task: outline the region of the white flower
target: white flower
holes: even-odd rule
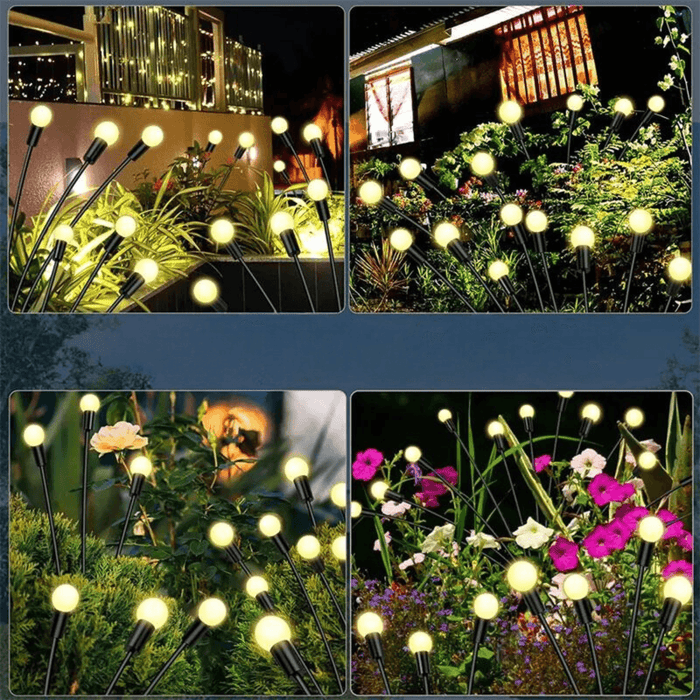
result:
[[[583,479],[592,478],[603,472],[606,465],[606,458],[590,448],[588,448],[578,455],[572,458],[570,465],[573,470],[579,474]]]
[[[403,502],[399,503],[392,501],[388,501],[383,504],[381,508],[381,512],[385,515],[390,516],[398,516],[402,515],[406,512],[411,508],[411,504]]]
[[[500,544],[494,536],[482,532],[476,533],[473,529],[470,535],[466,538],[466,542],[481,549],[500,549]]]
[[[520,547],[538,549],[544,545],[554,533],[554,530],[546,527],[540,524],[529,516],[526,523],[513,532],[516,538],[516,542]]]
[[[576,493],[579,491],[577,484],[572,484],[566,483],[562,488],[562,492],[565,498],[569,502],[574,502]]]
[[[422,563],[425,559],[425,555],[421,553],[416,553],[413,557],[400,563],[399,565],[399,569],[404,570],[411,566],[416,565]]]
[[[439,550],[450,544],[454,537],[455,527],[451,523],[446,525],[435,527],[430,534],[427,535],[421,546],[421,551],[425,553],[431,553]]]
[[[384,535],[385,541],[387,546],[389,546],[392,540],[392,536],[389,532],[385,532]],[[377,539],[374,543],[374,550],[376,551],[380,551],[381,547],[379,539]]]

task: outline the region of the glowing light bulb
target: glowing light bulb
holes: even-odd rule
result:
[[[300,477],[308,477],[310,472],[309,463],[304,457],[298,456],[292,456],[285,463],[283,469],[286,478],[291,482]]]
[[[254,135],[250,132],[245,131],[238,135],[238,143],[241,148],[246,149],[252,148],[256,144],[256,140]]]
[[[523,114],[523,110],[520,104],[514,100],[506,100],[499,105],[497,114],[500,120],[507,125],[513,125],[519,122],[522,118]]]
[[[535,588],[537,584],[539,573],[538,569],[532,562],[525,560],[519,560],[510,565],[506,572],[507,581],[512,589],[518,592],[525,593]]]
[[[396,250],[400,252],[404,252],[410,248],[414,240],[412,234],[406,229],[400,228],[393,231],[390,236],[390,245]]]
[[[210,224],[209,231],[211,237],[217,244],[228,244],[234,237],[234,226],[232,222],[224,218],[218,218]]]
[[[156,147],[161,144],[164,139],[164,133],[160,127],[153,125],[147,127],[142,131],[141,140],[149,147]]]
[[[60,224],[55,228],[53,232],[53,236],[56,240],[60,240],[70,244],[74,239],[74,232],[72,227],[66,224]]]
[[[628,222],[630,229],[635,233],[639,235],[644,235],[648,233],[653,226],[653,218],[649,212],[640,208],[632,210],[629,215]]]
[[[294,231],[294,220],[291,214],[285,211],[279,211],[272,215],[270,219],[270,228],[274,234],[279,235],[286,231]]]
[[[94,137],[102,140],[106,142],[108,146],[112,146],[119,138],[120,133],[117,125],[111,121],[103,121],[97,125],[94,131]]]
[[[407,180],[414,180],[422,173],[422,167],[419,161],[414,158],[404,158],[399,165],[399,171],[402,177]]]
[[[570,234],[571,245],[575,248],[582,247],[592,248],[595,241],[595,234],[588,226],[580,225],[575,227]]]
[[[286,165],[284,161],[280,160],[275,160],[273,164],[273,168],[277,173],[281,173],[285,171],[286,169]]]
[[[99,411],[100,407],[100,401],[99,397],[94,394],[87,394],[82,396],[79,403],[80,410],[83,412],[95,412]]]
[[[308,196],[314,201],[321,201],[327,198],[329,193],[329,188],[326,182],[321,179],[314,179],[309,182],[307,189]]]
[[[347,551],[346,536],[339,536],[332,541],[331,548],[332,553],[337,560],[344,562],[346,559]]]
[[[615,103],[613,108],[615,112],[621,114],[626,117],[630,116],[634,110],[634,106],[631,100],[627,98],[619,98]]]
[[[590,588],[589,583],[585,576],[578,573],[572,573],[565,577],[562,585],[564,593],[569,600],[580,600],[584,598],[588,595]]]
[[[489,153],[483,152],[477,152],[472,158],[470,166],[473,174],[479,177],[486,177],[493,174],[496,168],[496,163],[494,158]]]
[[[208,142],[214,145],[220,144],[223,139],[223,135],[221,131],[217,130],[212,130],[208,135]]]
[[[319,541],[314,535],[304,535],[298,541],[296,547],[298,553],[303,559],[310,560],[315,560],[320,556],[321,550],[321,546]]]
[[[433,232],[433,236],[437,244],[442,247],[445,248],[455,240],[460,239],[460,233],[456,226],[450,222],[444,221],[436,226]]]
[[[138,607],[136,613],[137,620],[142,620],[151,624],[157,630],[164,626],[169,616],[168,607],[162,599],[153,597],[155,598],[148,598],[141,602]]]
[[[283,117],[279,116],[280,117],[274,117],[271,122],[271,129],[275,134],[280,135],[286,132],[289,128],[289,124],[287,120]]]
[[[527,404],[523,404],[519,409],[519,416],[524,419],[527,418],[533,418],[535,414],[534,406]]]
[[[582,418],[590,420],[592,423],[596,423],[600,420],[602,413],[600,407],[596,404],[590,403],[583,406],[581,413]]]
[[[360,503],[356,501],[351,501],[351,518],[355,519],[359,518],[362,513],[362,507]]]
[[[487,425],[487,433],[489,437],[493,438],[499,435],[503,435],[505,431],[503,426],[500,421],[495,420],[491,422]]]
[[[39,128],[44,128],[49,125],[52,120],[53,114],[51,109],[44,105],[39,105],[30,110],[30,122],[35,126]]]
[[[488,270],[488,274],[491,279],[496,282],[503,277],[507,276],[509,272],[509,267],[505,262],[500,260],[496,260],[489,265]]]
[[[433,641],[430,635],[422,631],[416,631],[410,635],[407,644],[411,653],[415,654],[420,652],[424,652],[428,653],[432,651],[433,647]]]
[[[322,139],[323,134],[321,129],[315,123],[310,123],[304,128],[302,133],[304,138],[307,142],[311,142],[313,140],[318,140]]]
[[[669,276],[674,282],[679,283],[686,282],[691,276],[692,269],[690,261],[688,259],[679,256],[671,260],[667,268]]]
[[[502,221],[506,226],[513,227],[521,223],[524,217],[522,208],[517,203],[507,203],[500,209],[500,217]]]
[[[480,618],[486,620],[490,620],[496,617],[499,611],[499,602],[495,595],[487,591],[476,596],[473,606],[474,613]]]
[[[235,536],[235,530],[228,522],[220,521],[213,524],[208,531],[208,537],[213,546],[224,549],[233,543]]]
[[[214,597],[206,599],[199,604],[197,611],[197,615],[200,621],[209,627],[217,627],[226,619],[228,612],[225,604],[221,599]]]
[[[51,600],[52,605],[57,611],[65,613],[71,613],[77,607],[80,597],[79,591],[73,585],[65,583],[58,586],[52,591]]]
[[[158,274],[159,270],[158,264],[152,259],[145,258],[138,260],[134,267],[134,271],[141,276],[146,284],[149,284],[155,280]]]
[[[132,216],[126,215],[118,218],[115,224],[115,230],[117,234],[123,238],[129,238],[135,233],[137,226],[136,220]]]
[[[692,599],[693,591],[691,581],[686,577],[680,574],[672,576],[664,583],[663,590],[663,594],[664,598],[672,598],[678,601],[681,605],[685,605]]]
[[[331,500],[338,508],[343,509],[345,508],[347,503],[346,494],[346,482],[338,482],[331,488],[330,492],[330,496]]]
[[[641,409],[633,407],[629,409],[625,412],[624,418],[624,422],[630,427],[635,428],[640,427],[644,422],[645,417],[643,412]]]
[[[574,392],[572,391],[559,391],[558,394],[561,397],[566,399],[570,399],[574,394]]]
[[[580,111],[584,105],[584,101],[582,97],[578,94],[574,93],[567,98],[566,106],[569,111],[576,112]]]
[[[378,182],[369,180],[363,183],[360,187],[358,193],[360,199],[367,205],[375,205],[379,203],[383,197],[383,188]]]
[[[637,461],[638,466],[642,469],[647,470],[653,469],[657,465],[657,460],[655,456],[652,452],[647,450],[641,453],[638,458]]]
[[[657,543],[662,537],[665,530],[665,526],[662,520],[656,516],[650,515],[640,519],[638,526],[638,533],[641,539],[649,543]]]
[[[151,461],[146,456],[140,455],[133,459],[129,465],[129,470],[132,476],[141,475],[147,478],[152,473],[153,469]]]
[[[548,228],[548,219],[545,213],[540,210],[530,210],[525,217],[525,227],[532,233],[542,233]]]
[[[261,593],[269,592],[269,586],[266,580],[261,576],[255,575],[248,578],[245,584],[245,588],[246,592],[250,597],[254,598]]]
[[[371,634],[381,634],[384,630],[384,623],[381,617],[377,614],[368,610],[358,616],[356,625],[358,633],[364,638]]]
[[[192,288],[192,295],[195,301],[202,305],[208,305],[216,301],[219,295],[219,288],[216,282],[210,278],[201,278],[195,282]]]
[[[279,534],[282,528],[282,521],[277,515],[270,513],[261,516],[258,525],[259,530],[265,537],[272,537]]]
[[[655,95],[650,97],[647,103],[647,106],[649,110],[655,113],[661,112],[665,107],[665,101],[663,97],[659,95]]]
[[[388,484],[382,481],[374,481],[370,487],[370,492],[373,498],[378,501],[383,501],[385,497],[385,493],[389,488]]]
[[[441,409],[437,415],[439,421],[443,423],[452,420],[453,416],[452,412],[448,409]]]
[[[280,642],[291,642],[291,630],[287,622],[279,616],[273,615],[265,615],[256,624],[254,630],[254,638],[257,644],[264,650],[268,652]]]
[[[27,446],[32,447],[37,447],[43,443],[45,439],[45,432],[42,426],[35,424],[30,424],[23,430],[23,439]]]
[[[421,450],[416,446],[407,446],[404,452],[404,457],[407,462],[411,463],[415,463],[419,462],[422,456]]]

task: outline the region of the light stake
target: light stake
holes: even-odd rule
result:
[[[558,313],[558,310],[545,253],[545,244],[544,233],[548,227],[548,218],[544,212],[540,210],[530,210],[525,217],[524,223],[526,228],[532,235],[537,252],[539,253],[546,280],[547,286],[554,311]]]
[[[429,634],[423,631],[416,631],[409,636],[408,643],[408,647],[410,651],[414,656],[417,674],[422,681],[425,695],[431,695],[431,685],[430,681],[431,671],[430,654],[433,648],[433,641]]]
[[[519,301],[515,292],[515,289],[509,277],[509,267],[504,261],[496,260],[489,265],[488,272],[489,277],[500,286],[506,296],[511,298],[521,313],[525,312]]]
[[[131,482],[129,495],[129,499],[122,532],[117,548],[116,553],[117,557],[121,555],[135,505],[142,490],[147,477],[151,475],[153,468],[151,461],[143,455],[139,455],[133,459],[129,465],[128,469],[131,476]]]
[[[386,695],[391,695],[391,689],[386,672],[384,660],[384,653],[381,635],[384,630],[384,623],[381,617],[374,612],[368,611],[362,613],[358,616],[356,624],[359,635],[364,639],[367,644],[370,655],[377,665],[379,671],[382,679]]]
[[[205,148],[205,153],[212,153],[215,149],[217,145],[221,143],[223,139],[223,135],[221,131],[217,130],[212,130],[208,135],[208,142]],[[206,160],[202,167],[202,170],[206,162]]]
[[[603,415],[600,406],[594,403],[586,403],[581,410],[581,422],[579,430],[579,440],[575,454],[578,454],[581,448],[584,439],[588,438],[593,425],[598,423]]]
[[[351,519],[355,519],[359,518],[362,512],[362,507],[360,503],[356,501],[351,501],[350,507]]]
[[[212,545],[223,552],[229,562],[240,567],[248,576],[252,576],[252,572],[245,560],[242,551],[236,542],[236,533],[234,528],[228,523],[224,521],[219,521],[210,526],[208,533],[208,538]]]
[[[645,417],[643,412],[641,409],[632,407],[625,412],[623,425],[633,429],[640,427],[644,423]],[[620,436],[615,445],[609,454],[606,461],[610,461],[622,442],[623,438]],[[639,458],[637,458],[637,465],[640,466],[639,462]],[[621,425],[618,421],[618,427]],[[654,462],[657,460],[654,456]],[[644,468],[652,468],[650,467],[641,467]]]
[[[623,122],[627,118],[634,112],[634,105],[629,98],[618,98],[613,107],[614,114],[613,119],[609,127],[606,140],[601,150],[601,152],[606,150],[614,134],[618,133]]]
[[[347,487],[346,482],[337,482],[330,490],[330,498],[333,504],[338,508],[341,513],[343,520],[346,520],[346,514],[347,502],[346,489]]]
[[[280,159],[276,159],[273,164],[273,170],[281,176],[287,186],[291,186],[291,181],[288,174],[286,170],[286,163]]]
[[[201,306],[210,306],[214,312],[223,313],[228,310],[227,304],[219,298],[220,294],[219,285],[213,279],[206,277],[201,277],[194,281],[191,287],[191,294],[194,301]]]
[[[604,693],[594,638],[591,630],[593,606],[588,596],[590,588],[587,578],[579,573],[571,573],[565,577],[562,585],[564,594],[572,603],[580,622],[584,626],[588,643],[599,695],[603,695]]]
[[[552,457],[552,462],[556,461],[556,455],[560,430],[561,421],[563,413],[565,410],[569,400],[573,395],[574,391],[558,391],[557,414],[557,418]],[[551,487],[551,477],[548,486],[548,493],[550,493],[549,487]]]
[[[567,98],[566,106],[569,113],[569,123],[567,143],[566,165],[570,164],[571,145],[575,124],[578,113],[583,109],[584,101],[580,94],[574,93]]]
[[[587,277],[591,270],[591,250],[595,241],[595,237],[594,233],[589,227],[582,225],[578,225],[571,231],[570,238],[571,244],[575,251],[577,271],[581,274],[585,312],[589,313],[589,307]]]
[[[506,100],[499,105],[497,112],[498,117],[502,123],[507,124],[515,137],[527,160],[531,158],[526,146],[524,136],[524,131],[520,122],[523,116],[523,108],[516,100]]]
[[[78,605],[80,598],[79,592],[75,587],[70,584],[65,583],[58,586],[53,590],[51,597],[51,603],[54,610],[51,629],[51,647],[49,655],[43,693],[45,696],[49,694],[54,662],[59,641],[64,633],[68,619]]]
[[[628,224],[633,234],[630,248],[631,254],[630,265],[625,292],[625,296],[623,308],[623,314],[628,312],[630,296],[637,255],[642,252],[647,234],[651,231],[654,225],[653,219],[650,213],[643,209],[638,208],[631,211],[628,218]]]
[[[289,122],[283,117],[280,116],[272,118],[271,122],[271,129],[280,139],[285,146],[290,150],[303,176],[304,179],[308,184],[309,180],[309,176],[296,150],[292,139],[289,133]]]
[[[274,612],[276,608],[273,600],[269,593],[269,587],[268,582],[261,576],[255,575],[250,577],[246,580],[245,587],[246,593],[252,598],[256,600],[260,606],[264,611],[269,613]]]
[[[223,623],[228,614],[227,606],[220,598],[211,597],[202,601],[197,608],[197,618],[185,632],[180,644],[156,675],[143,693],[146,696],[150,695],[160,681],[180,655],[187,649],[191,647],[200,639],[213,628],[217,627]]]
[[[302,133],[303,137],[311,146],[312,150],[320,165],[322,170],[324,179],[330,183],[330,178],[328,173],[322,141],[323,134],[321,129],[314,123],[310,123],[304,127]]]
[[[359,187],[358,196],[363,203],[367,206],[377,206],[384,211],[395,216],[402,218],[406,221],[413,227],[430,237],[431,233],[429,229],[409,216],[390,199],[385,197],[382,185],[378,182],[371,180],[365,182]]]
[[[506,571],[507,582],[512,589],[520,593],[529,611],[537,618],[556,654],[564,672],[576,695],[580,694],[574,678],[561,650],[550,628],[546,618],[546,610],[537,589],[539,575],[539,571],[535,565],[528,560],[517,560]]]
[[[136,262],[133,271],[121,286],[117,297],[107,310],[106,313],[113,313],[125,299],[129,299],[144,285],[151,284],[157,277],[159,270],[157,263],[153,259],[144,258]]]
[[[53,558],[55,570],[57,575],[61,574],[60,560],[54,519],[53,515],[46,471],[47,461],[47,457],[44,443],[45,439],[45,432],[42,426],[38,424],[28,424],[23,432],[23,439],[26,445],[31,448],[35,463],[40,473],[49,528],[52,547]]]
[[[309,462],[303,456],[291,456],[285,462],[283,468],[283,472],[287,480],[294,485],[298,495],[305,505],[314,530],[317,526],[312,504],[314,498],[309,479],[310,469]]]
[[[644,128],[651,120],[655,115],[661,113],[665,107],[665,101],[663,97],[659,95],[652,95],[647,102],[647,107],[636,129],[630,138],[626,142],[620,155],[619,160],[622,160],[629,144],[635,140],[642,128]]]
[[[667,270],[668,279],[667,286],[667,293],[668,297],[663,312],[668,313],[672,303],[680,294],[684,284],[690,279],[692,271],[691,262],[685,257],[678,256],[672,259],[668,265]]]
[[[337,560],[344,579],[346,571],[347,551],[347,542],[345,534],[334,538],[331,544],[331,551],[333,555]]]
[[[161,629],[167,621],[169,613],[166,603],[161,598],[149,598],[142,601],[137,608],[136,615],[137,622],[125,646],[126,653],[120,665],[104,694],[109,696],[113,691],[121,676],[135,655],[142,650],[155,631]]]
[[[432,271],[434,275],[462,301],[469,311],[476,312],[469,299],[461,292],[430,262],[425,254],[415,245],[413,236],[406,228],[398,228],[393,231],[389,238],[389,242],[392,248],[398,252],[406,253],[415,262],[419,265],[423,265]]]
[[[447,199],[446,195],[442,193],[437,184],[424,172],[420,162],[414,158],[404,158],[399,165],[399,171],[401,176],[406,180],[410,182],[415,182],[425,189],[438,195],[445,202]]]
[[[97,413],[100,408],[100,402],[99,397],[94,394],[86,394],[80,398],[79,406],[82,413],[83,447],[82,472],[81,511],[81,573],[86,574],[86,551],[87,529],[88,489],[88,469],[90,442],[90,434],[93,432]]]
[[[470,169],[475,176],[483,179],[491,188],[495,190],[502,202],[505,203],[504,195],[499,185],[496,173],[496,161],[489,153],[481,151],[474,154],[470,164]]]
[[[503,462],[513,498],[515,503],[519,521],[523,522],[522,515],[517,494],[512,477],[509,463],[506,456],[506,451],[509,447],[505,435],[505,431],[502,423],[498,420],[493,420],[487,426],[487,433],[494,441],[495,447]]]
[[[473,607],[475,615],[473,638],[473,646],[472,659],[468,683],[467,695],[471,695],[475,676],[478,653],[481,645],[485,640],[488,630],[489,622],[497,616],[500,608],[498,599],[491,593],[486,592],[478,594],[474,600]]]
[[[301,250],[295,232],[295,224],[292,215],[285,211],[279,211],[270,217],[270,225],[272,232],[279,236],[289,257],[293,259],[299,278],[302,283],[310,309],[314,314],[316,311],[314,304],[307,282],[300,264],[299,257]]]
[[[524,404],[519,409],[519,415],[523,422],[523,426],[528,436],[530,455],[531,461],[534,469],[534,447],[533,440],[535,408],[529,404]]]
[[[220,182],[214,194],[208,211],[210,211],[224,187],[238,162],[250,148],[253,148],[256,144],[255,136],[250,132],[244,131],[239,134],[237,147],[233,154],[232,161]]]

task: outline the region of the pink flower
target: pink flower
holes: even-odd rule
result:
[[[113,426],[104,426],[96,433],[91,437],[90,444],[92,449],[99,453],[100,457],[105,454],[130,449],[135,450],[144,447],[148,444],[148,438],[138,435],[141,427],[124,421],[119,421]]]
[[[362,452],[357,453],[356,458],[352,466],[353,477],[357,480],[362,481],[370,481],[376,474],[379,467],[382,463],[384,458],[382,453],[372,447]]]
[[[609,539],[611,549],[621,550],[624,549],[632,535],[633,531],[628,528],[622,520],[614,519],[605,526]]]
[[[545,470],[549,466],[552,461],[551,455],[543,455],[535,458],[533,467],[535,472],[539,473]]]
[[[633,498],[636,492],[635,485],[631,482],[627,482],[620,485],[616,500],[619,502]]]
[[[634,506],[630,504],[622,504],[615,512],[615,519],[622,521],[626,528],[633,532],[636,530],[640,520],[648,515],[650,511],[646,508],[641,506]]]
[[[589,555],[594,558],[602,558],[609,555],[612,550],[609,533],[604,525],[597,525],[584,539],[582,543]]]
[[[566,572],[576,569],[579,565],[578,552],[579,548],[577,544],[561,536],[560,535],[549,548],[549,554],[556,569],[561,572]]]
[[[640,442],[645,449],[654,453],[658,452],[662,447],[652,439],[648,439]],[[625,454],[625,462],[633,466],[636,466],[636,461],[632,453],[628,449]]]
[[[437,497],[443,495],[448,492],[448,487],[440,481],[435,475],[427,477],[421,478],[420,483],[422,495],[415,494],[430,507],[438,505]],[[448,466],[434,470],[450,484],[455,485],[458,480],[458,475],[455,469],[451,466]],[[425,502],[427,498],[430,503]]]
[[[601,507],[612,502],[620,502],[629,496],[625,495],[627,490],[613,477],[602,473],[593,478],[588,487],[588,491],[596,505]]]
[[[693,541],[691,533],[683,531],[681,535],[676,538],[677,544],[683,549],[687,551],[693,551]]]
[[[423,492],[416,492],[415,496],[424,506],[430,508],[434,508],[438,506],[439,502],[436,496],[427,494]]]
[[[677,561],[672,561],[662,570],[662,576],[667,579],[674,575],[679,574],[683,575],[692,580],[693,576],[693,568],[690,562],[683,560],[675,560]]]
[[[572,469],[579,474],[583,479],[592,478],[602,473],[606,465],[606,459],[590,447],[572,459],[570,464]]]
[[[661,509],[656,514],[664,523],[666,526],[663,537],[663,540],[668,540],[677,539],[682,536],[685,531],[681,520],[677,520],[677,516],[667,509]]]
[[[385,542],[387,546],[389,546],[392,540],[392,536],[391,536],[390,532],[385,532],[384,535]],[[375,540],[375,541],[373,549],[376,551],[380,551],[381,549],[381,545],[379,539]]]
[[[405,502],[397,503],[394,501],[388,501],[382,504],[381,511],[382,513],[389,516],[398,516],[402,515],[406,512],[411,508],[410,504]]]

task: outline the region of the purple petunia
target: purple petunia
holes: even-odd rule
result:
[[[561,536],[560,535],[549,548],[549,555],[552,560],[555,567],[558,571],[563,572],[571,571],[579,567],[578,552],[579,548],[577,544]]]
[[[374,448],[370,448],[362,452],[357,453],[355,460],[352,467],[353,478],[360,481],[369,481],[373,479],[384,459],[383,454]]]
[[[551,464],[552,460],[551,455],[542,455],[535,458],[533,467],[536,473],[540,473],[545,470]]]
[[[693,568],[690,562],[683,560],[675,560],[677,561],[672,561],[662,570],[662,576],[667,579],[674,575],[680,574],[692,580],[693,576]]]
[[[610,547],[613,549],[620,550],[624,549],[633,533],[626,525],[623,520],[614,519],[605,526],[606,531],[610,539]]]
[[[597,525],[584,539],[582,543],[589,555],[594,558],[602,558],[609,555],[612,551],[610,535],[604,525]]]
[[[640,520],[650,514],[647,508],[640,506],[634,506],[631,504],[622,504],[615,512],[615,519],[621,520],[628,529],[633,533],[637,528]]]
[[[621,502],[634,495],[634,486],[630,484],[621,485],[615,478],[602,472],[593,478],[588,487],[588,491],[596,505],[600,507],[613,502]],[[631,495],[629,492],[631,488]]]

